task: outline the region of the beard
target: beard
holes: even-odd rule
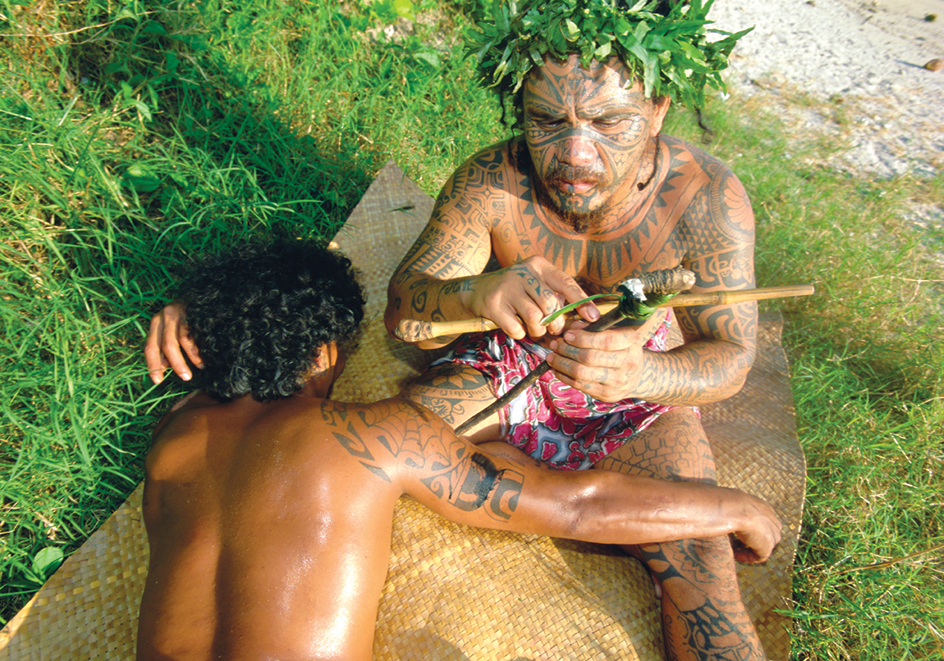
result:
[[[550,168],[543,179],[533,176],[534,186],[537,193],[538,203],[555,211],[561,220],[571,227],[576,234],[586,234],[590,228],[599,226],[608,211],[607,204],[593,209],[586,208],[584,199],[577,195],[568,195],[561,190],[559,184],[570,181],[580,181],[594,184],[595,188],[607,188],[611,181],[605,172],[585,167],[570,167],[555,161]],[[550,193],[553,187],[555,194]]]

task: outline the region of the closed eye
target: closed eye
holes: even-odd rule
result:
[[[595,127],[604,129],[616,127],[624,121],[624,118],[603,118],[592,121]]]
[[[547,117],[532,117],[528,120],[535,126],[546,129],[551,129],[559,127],[563,125],[565,121],[564,119],[558,119]]]

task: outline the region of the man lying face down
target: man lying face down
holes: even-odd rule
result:
[[[362,318],[363,296],[346,257],[305,241],[247,244],[227,255],[206,257],[194,266],[177,294],[204,363],[202,390],[181,399],[157,426],[146,464],[144,515],[151,553],[139,624],[137,659],[370,659],[378,603],[387,570],[393,512],[397,499],[406,493],[444,517],[469,525],[605,543],[636,544],[734,533],[740,561],[765,561],[780,539],[780,523],[768,504],[740,491],[696,483],[669,482],[606,471],[550,471],[506,443],[469,444],[426,409],[399,397],[368,404],[334,402],[327,398],[344,365],[344,345],[355,335]]]

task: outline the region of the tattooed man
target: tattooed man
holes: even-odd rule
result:
[[[545,357],[553,370],[513,403],[469,432],[472,442],[501,438],[554,467],[572,469],[595,467],[670,480],[716,483],[710,446],[693,407],[727,398],[741,389],[755,354],[756,304],[750,303],[679,309],[674,313],[686,343],[666,352],[664,327],[618,328],[595,334],[583,329],[600,314],[592,303],[581,306],[582,322],[566,327],[561,320],[545,329],[539,321],[560,306],[596,293],[613,292],[622,280],[650,271],[683,265],[697,275],[696,292],[753,288],[754,217],[743,186],[726,165],[686,142],[660,133],[671,97],[645,93],[651,85],[631,55],[582,62],[578,41],[570,55],[548,56],[523,77],[520,90],[507,94],[523,134],[472,155],[445,183],[428,224],[391,278],[386,321],[390,331],[406,318],[439,321],[485,316],[501,327],[497,332],[464,338],[447,359],[434,364],[408,395],[456,427],[502,394]],[[764,653],[741,598],[730,546],[722,536],[636,546],[627,550],[647,564],[661,598],[666,654],[671,659],[763,659]],[[491,256],[501,268],[485,273]]]
[[[178,296],[203,359],[202,390],[179,401],[157,427],[147,460],[144,513],[151,553],[139,620],[138,659],[284,658],[366,660],[371,656],[372,633],[390,551],[392,515],[397,498],[406,493],[445,517],[470,525],[611,543],[647,543],[690,536],[735,535],[740,560],[764,561],[779,540],[780,524],[768,505],[742,492],[696,483],[676,483],[605,471],[563,472],[550,470],[502,442],[476,446],[456,436],[440,418],[405,398],[362,404],[332,402],[327,395],[344,367],[344,346],[361,322],[363,298],[345,257],[303,242],[248,245],[231,254],[206,258],[192,269]]]

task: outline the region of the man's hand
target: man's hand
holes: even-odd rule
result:
[[[521,339],[527,335],[533,338],[542,337],[545,333],[559,334],[564,327],[564,318],[559,318],[546,327],[541,325],[541,320],[564,305],[576,302],[587,296],[575,280],[542,257],[534,256],[521,262],[497,271],[478,276],[466,295],[465,306],[472,315],[490,319],[512,338]],[[595,321],[600,315],[599,310],[591,302],[577,308],[582,317],[588,321]]]
[[[767,561],[781,539],[782,529],[782,523],[771,506],[764,501],[743,493],[745,509],[743,523],[739,524],[734,533],[730,536],[735,558],[738,562],[750,564],[755,563],[761,563]]]
[[[587,324],[579,321],[573,322],[566,328],[562,337],[551,341],[548,347],[554,352],[547,357],[547,361],[561,381],[600,401],[615,402],[631,397],[638,397],[640,392],[640,379],[647,356],[644,346],[664,321],[668,313],[668,309],[655,311],[642,326],[611,329],[594,333],[585,330]]]
[[[156,384],[162,383],[167,368],[171,368],[182,379],[187,381],[193,376],[181,350],[183,350],[197,368],[202,368],[203,364],[197,347],[189,333],[182,307],[173,302],[152,318],[145,346],[145,357],[151,379]]]

